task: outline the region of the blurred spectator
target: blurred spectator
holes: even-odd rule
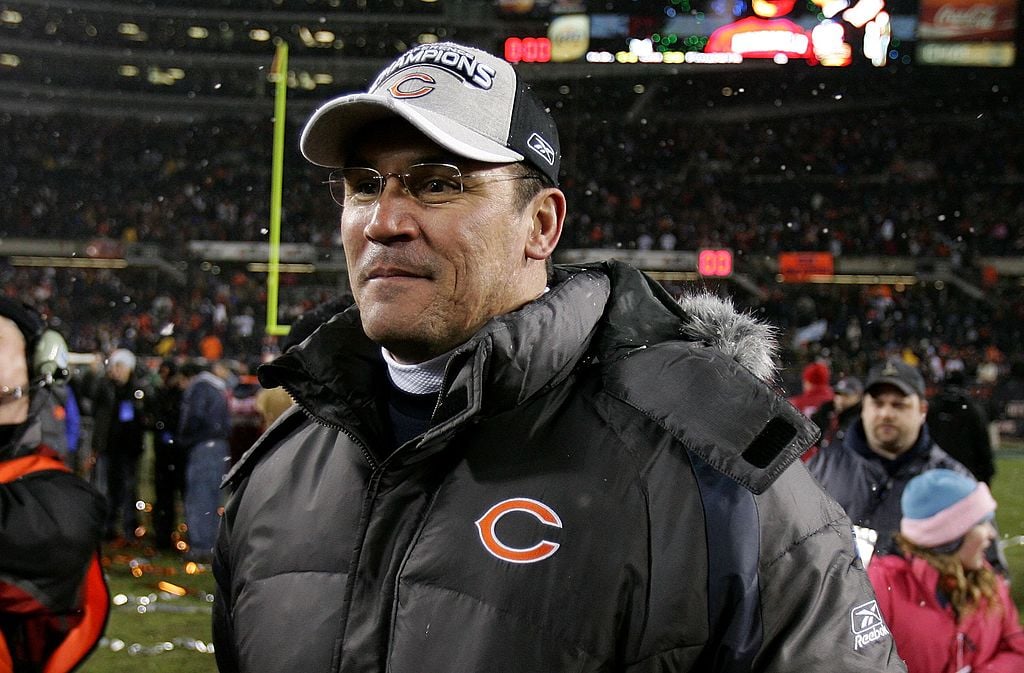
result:
[[[921,473],[909,481],[901,497],[903,514],[897,539],[901,553],[873,559],[867,569],[878,599],[878,604],[895,641],[900,656],[907,663],[908,673],[982,673],[1016,673],[1024,670],[1024,631],[1006,579],[994,572],[986,559],[986,550],[998,539],[992,523],[996,505],[986,485],[956,472],[938,469]]]
[[[138,511],[135,504],[138,500],[139,460],[142,454],[145,425],[144,405],[148,402],[142,383],[135,376],[136,357],[130,350],[116,349],[109,355],[106,365],[106,376],[98,380],[94,400],[93,451],[97,461],[95,475],[105,491],[108,503],[106,539],[135,542],[138,531]]]
[[[185,501],[185,515],[189,536],[188,559],[207,564],[211,560],[220,514],[220,484],[229,460],[229,437],[231,429],[231,421],[228,404],[228,387],[223,379],[194,362],[186,362],[180,370],[187,382],[181,402],[181,413],[178,429],[178,440],[187,454]]]
[[[48,371],[43,374],[50,382],[36,393],[45,400],[39,416],[42,432],[42,443],[56,451],[70,468],[75,469],[81,420],[76,398],[73,389],[65,383],[68,375],[67,350],[66,342],[55,330],[46,329],[40,339],[41,343],[39,347],[49,351],[63,350],[62,363],[55,362],[51,356]],[[47,340],[53,341],[50,345],[45,344]]]
[[[245,374],[237,377],[237,383],[232,387],[229,382],[228,400],[231,419],[231,430],[229,438],[230,458],[231,465],[237,461],[259,437],[264,427],[262,414],[259,408],[258,393],[262,390],[255,375]]]
[[[256,394],[255,404],[261,418],[262,429],[265,430],[295,403],[289,394],[281,386],[267,389],[261,388]]]
[[[55,355],[65,362],[55,362],[37,351],[44,325],[37,313],[15,301],[0,296],[0,455],[0,671],[62,673],[78,666],[95,646],[106,624],[110,601],[97,554],[104,527],[105,499],[69,469],[56,452],[41,444],[40,414],[48,403],[39,393],[55,383],[40,371],[48,364],[66,367],[67,347]]]
[[[351,294],[344,293],[318,305],[313,309],[304,313],[293,322],[289,331],[281,343],[282,352],[303,341],[331,318],[353,305],[354,300]],[[261,389],[257,394],[255,402],[261,416],[264,430],[268,427],[294,403],[291,397],[282,387],[267,389]]]
[[[169,551],[175,548],[174,541],[178,518],[178,502],[184,503],[186,452],[177,439],[177,427],[180,417],[184,379],[173,360],[167,359],[161,362],[158,369],[159,384],[154,388],[150,410],[150,428],[152,432],[154,456],[153,474],[154,496],[152,516],[155,547],[160,550]]]
[[[202,337],[199,342],[198,347],[200,356],[206,360],[212,362],[220,361],[224,354],[224,350],[222,341],[217,333],[211,332]]]
[[[933,440],[949,454],[969,469],[978,480],[990,484],[996,470],[989,428],[989,422],[985,410],[965,387],[966,379],[963,369],[953,369],[948,371],[939,392],[929,401],[926,421]]]
[[[847,429],[850,424],[860,417],[863,395],[863,385],[860,379],[854,376],[847,376],[838,380],[834,387],[834,397],[830,400],[826,401],[810,416],[822,433],[818,443],[818,447],[826,447],[834,441],[841,443]]]
[[[833,399],[834,392],[830,384],[830,374],[828,366],[820,361],[807,364],[802,371],[801,378],[802,392],[788,400],[806,416],[810,416],[824,403]]]

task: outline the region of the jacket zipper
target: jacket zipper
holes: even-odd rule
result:
[[[375,498],[383,465],[375,459],[365,442],[349,429],[327,420],[313,411],[302,401],[293,388],[285,384],[284,389],[308,416],[323,427],[336,431],[344,435],[356,445],[371,468],[371,474],[364,497],[364,506],[368,506]],[[352,586],[346,586],[346,606],[342,619],[342,624],[340,638],[344,637],[350,615]],[[332,662],[331,669],[332,673],[339,671],[342,665],[341,650],[332,653]],[[362,545],[360,545],[359,558],[354,558],[352,568],[358,569],[360,562]],[[365,536],[365,529],[359,532],[361,536]],[[356,573],[353,573],[353,582]]]
[[[296,393],[295,389],[288,384],[282,386],[289,395],[309,417],[322,426],[339,432],[351,440],[359,449],[361,453],[368,463],[374,472],[380,467],[379,463],[370,451],[365,442],[349,429],[326,420],[312,410]]]
[[[956,634],[956,673],[968,673],[972,668],[964,666],[964,650],[965,646],[964,642],[965,636],[961,631]]]

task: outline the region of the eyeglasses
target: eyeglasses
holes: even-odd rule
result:
[[[17,386],[13,387],[5,386],[0,386],[0,406],[2,406],[23,398],[28,393],[27,386]]]
[[[404,173],[382,173],[372,168],[358,167],[348,167],[334,170],[327,181],[333,200],[343,207],[372,205],[378,201],[389,178],[396,177],[411,196],[423,204],[434,205],[450,202],[464,192],[466,179],[483,180],[492,178],[509,180],[522,179],[541,179],[537,176],[526,174],[486,173],[463,173],[456,165],[441,163],[420,163],[409,166]]]

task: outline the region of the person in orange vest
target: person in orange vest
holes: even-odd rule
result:
[[[67,348],[59,334],[46,328],[40,316],[29,307],[7,297],[0,297],[0,673],[62,673],[73,670],[93,651],[105,628],[110,603],[109,594],[99,561],[99,547],[103,531],[106,504],[104,497],[67,467],[57,452],[42,443],[40,412],[48,398],[38,393],[61,382],[67,375]]]

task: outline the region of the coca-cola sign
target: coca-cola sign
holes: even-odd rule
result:
[[[982,1],[960,0],[923,0],[921,7],[921,19],[918,37],[923,40],[966,41],[1013,40],[1017,24],[1016,5],[1012,0],[986,0]]]
[[[936,12],[935,23],[940,26],[948,26],[960,30],[966,30],[972,32],[993,30],[996,26],[998,17],[998,10],[995,6],[979,4],[967,7],[959,7],[951,5],[944,5]]]

